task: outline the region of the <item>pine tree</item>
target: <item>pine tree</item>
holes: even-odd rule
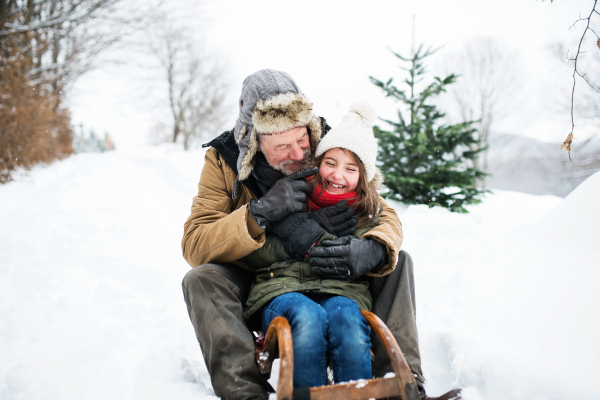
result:
[[[386,97],[392,97],[406,106],[406,114],[410,120],[406,120],[402,111],[398,109],[398,122],[385,120],[393,129],[387,132],[376,125],[374,129],[379,145],[378,161],[385,177],[387,191],[382,193],[383,197],[401,201],[407,204],[426,204],[430,207],[438,206],[447,208],[454,212],[468,212],[463,206],[481,202],[478,197],[487,191],[477,188],[477,182],[487,174],[472,166],[472,162],[483,149],[472,151],[468,147],[476,142],[476,129],[472,128],[473,121],[452,125],[446,125],[440,122],[445,115],[430,102],[458,78],[453,73],[443,79],[436,77],[421,92],[417,93],[417,86],[424,78],[425,72],[424,59],[438,50],[424,50],[422,44],[410,59],[393,52],[392,53],[405,64],[409,63],[409,68],[400,67],[410,75],[402,82],[408,86],[408,91],[399,89],[393,85],[393,77],[384,83],[370,76],[371,81],[385,92]]]

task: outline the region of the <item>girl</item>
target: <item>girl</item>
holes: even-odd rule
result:
[[[344,276],[345,280],[335,279],[323,279],[323,274],[315,274],[306,258],[308,254],[292,254],[295,258],[290,257],[284,242],[271,232],[267,232],[267,239],[265,245],[245,258],[246,263],[257,270],[257,275],[250,291],[245,316],[248,320],[257,314],[261,317],[262,328],[266,332],[271,321],[277,316],[287,317],[292,330],[294,353],[294,387],[312,387],[327,384],[327,356],[331,358],[335,383],[371,378],[370,330],[359,310],[370,310],[372,302],[366,277]],[[382,182],[381,175],[375,165],[377,145],[371,128],[377,114],[367,102],[354,103],[338,127],[331,130],[320,142],[315,153],[318,174],[308,179],[314,189],[308,203],[308,211],[316,214],[322,209],[336,204],[344,208],[348,205],[357,211],[356,229],[352,228],[339,235],[349,234],[359,238],[378,224],[381,205],[377,189]],[[381,259],[373,270],[364,272],[374,272],[382,268],[387,262],[387,254],[368,254]],[[291,226],[300,234],[302,222],[309,218],[304,212],[302,216],[291,216],[299,222]],[[323,230],[323,234],[314,245],[318,246],[324,240],[338,239],[334,235]]]

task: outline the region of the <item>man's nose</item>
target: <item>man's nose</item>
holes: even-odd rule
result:
[[[299,161],[303,159],[304,150],[298,145],[296,143],[296,146],[295,144],[290,152],[290,159]]]

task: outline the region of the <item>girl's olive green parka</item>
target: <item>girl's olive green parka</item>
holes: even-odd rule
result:
[[[244,262],[250,267],[256,270],[256,278],[252,285],[247,302],[247,308],[244,314],[245,318],[249,319],[262,307],[274,298],[284,293],[293,292],[339,295],[347,297],[355,301],[361,310],[372,310],[372,300],[369,290],[369,282],[365,277],[354,280],[345,280],[323,279],[311,272],[310,266],[307,261],[291,260],[280,239],[272,234],[267,234],[266,242],[263,247],[253,252],[244,258]],[[356,230],[355,236],[360,237],[380,223],[380,216],[376,216],[367,225]],[[320,240],[335,239],[334,235],[325,233]]]

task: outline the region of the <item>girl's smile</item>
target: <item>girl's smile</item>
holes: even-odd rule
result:
[[[359,178],[359,169],[350,151],[339,148],[335,148],[327,151],[318,171],[320,176],[326,184],[325,190],[332,194],[341,194],[355,191],[357,187]]]

